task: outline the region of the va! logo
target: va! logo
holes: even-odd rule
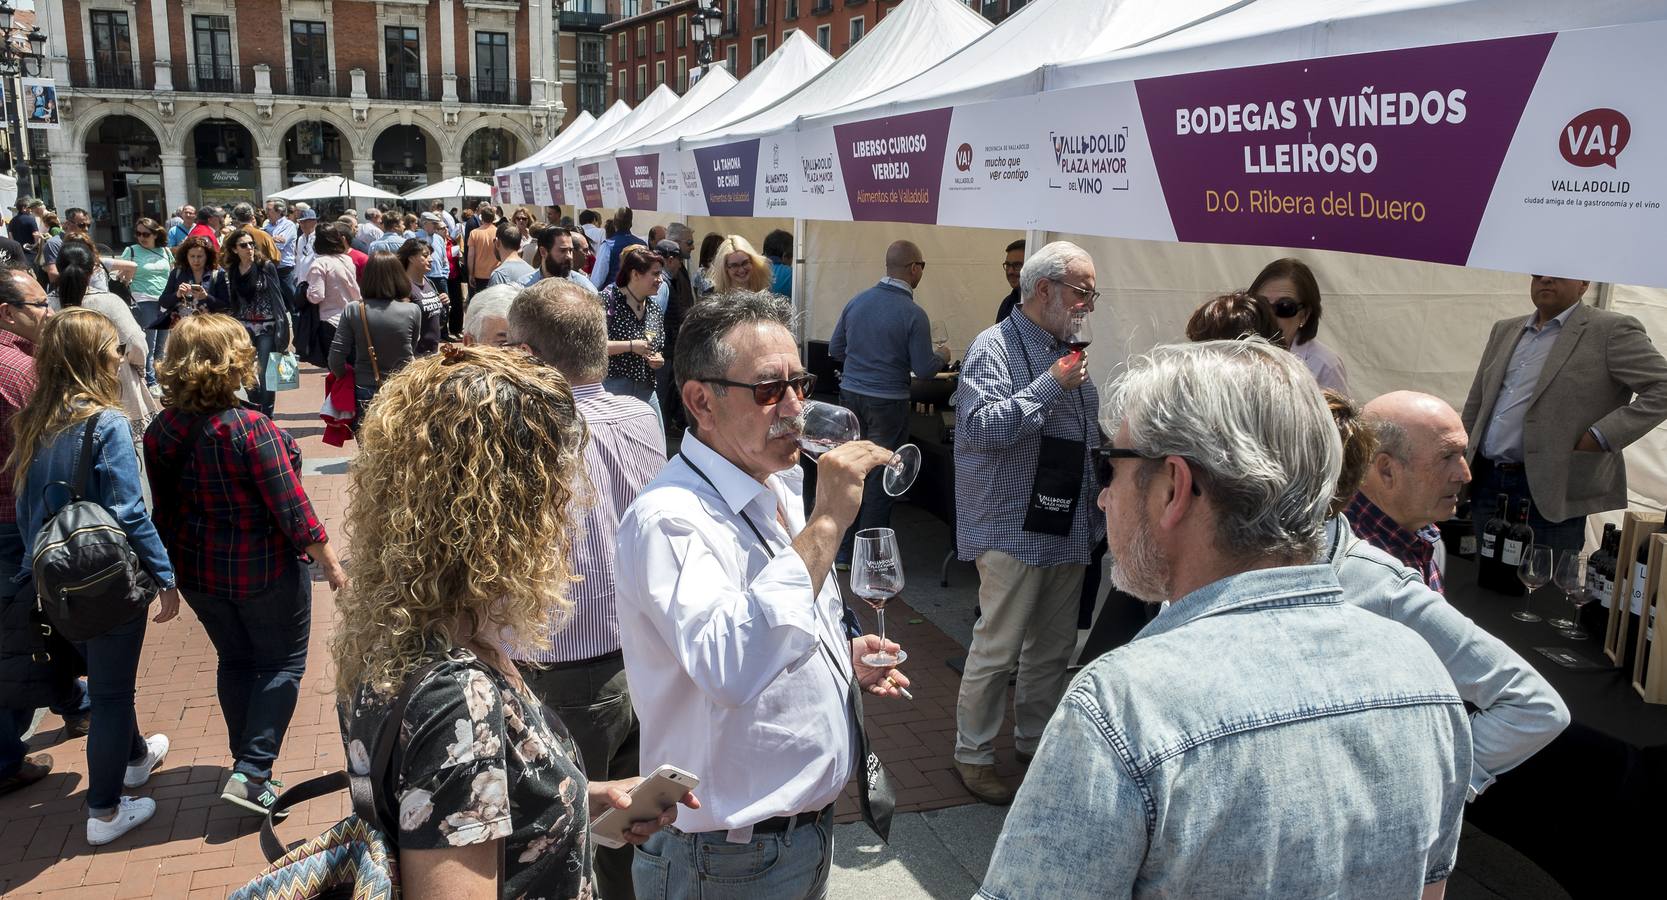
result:
[[[1607,165],[1615,169],[1618,157],[1630,141],[1630,123],[1625,115],[1615,109],[1599,108],[1586,111],[1573,118],[1565,125],[1559,138],[1559,149],[1566,162],[1579,167],[1591,167]]]
[[[962,172],[968,172],[972,165],[973,151],[969,143],[963,143],[958,146],[955,156],[955,164],[958,170]]]

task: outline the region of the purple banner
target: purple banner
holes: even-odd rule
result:
[[[931,224],[936,222],[947,135],[953,109],[947,108],[833,127],[849,206],[854,221],[886,221]]]
[[[1312,247],[1465,264],[1498,171],[1555,36],[1534,36],[1355,55],[1151,79],[1135,83],[1139,102],[1177,238],[1183,241]]]
[[[520,180],[520,184],[523,204],[532,204],[535,202],[533,192],[534,181],[533,174],[529,171],[519,172]]]
[[[694,149],[694,154],[699,175],[706,198],[708,214],[714,216],[752,216],[757,179],[757,159],[759,142],[755,139],[726,145]]]
[[[601,177],[598,164],[581,164],[579,168],[579,179],[580,187],[586,206],[590,208],[600,208],[603,204]]]
[[[651,154],[616,158],[628,206],[636,210],[658,210],[658,188],[659,154]]]
[[[563,180],[561,167],[545,169],[545,174],[552,199],[552,204],[557,206],[566,205],[565,184]]]
[[[497,175],[499,201],[506,203],[511,202],[510,192],[511,186],[511,181],[509,175]]]

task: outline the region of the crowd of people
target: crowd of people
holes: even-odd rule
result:
[[[839,590],[855,530],[891,524],[880,472],[906,436],[911,382],[951,367],[951,351],[915,298],[928,262],[911,241],[890,244],[879,283],[849,300],[828,345],[863,435],[819,455],[810,498],[799,462],[805,406],[816,386],[793,334],[792,235],[696,237],[683,223],[634,234],[631,210],[535,223],[527,210],[370,210],[324,222],[315,209],[270,201],[258,226],[253,206],[184,208],[174,223],[139,220],[136,246],[101,256],[83,210],[67,210],[64,235],[21,234],[0,275],[0,419],[0,793],[40,780],[53,763],[18,740],[39,706],[88,739],[87,841],[110,843],[155,814],[141,790],[170,747],[135,716],[135,678],[147,630],[190,606],[215,647],[230,763],[221,798],[251,813],[271,812],[283,789],[272,777],[306,666],[314,564],[337,593],[330,650],[349,775],[370,778],[410,896],[819,897],[828,891],[834,802],[855,774],[865,810],[890,808],[883,762],[866,751],[864,697],[907,698],[908,675],[869,656],[900,647],[862,629]],[[953,767],[973,797],[1012,806],[979,896],[1439,895],[1455,861],[1464,804],[1556,737],[1570,719],[1564,703],[1527,661],[1445,603],[1440,531],[1469,485],[1483,517],[1497,494],[1532,507],[1536,541],[1579,550],[1587,514],[1625,505],[1623,449],[1667,417],[1667,365],[1634,318],[1581,303],[1587,282],[1533,275],[1531,313],[1496,324],[1462,414],[1434,396],[1399,390],[1357,405],[1337,354],[1319,342],[1320,280],[1301,260],[1283,259],[1196,310],[1178,340],[1139,355],[1103,386],[1073,334],[1101,300],[1093,257],[1068,241],[1029,250],[1021,240],[1004,251],[1009,294],[960,362],[955,387],[956,551],[979,569],[978,617],[959,690]],[[67,642],[35,601],[36,540],[70,500],[66,485],[106,510],[133,549],[141,614],[85,641]],[[342,550],[306,497],[296,442],[274,421],[268,359],[294,347],[350,393],[357,440]],[[1080,599],[1107,554],[1114,588],[1160,610],[1135,640],[1099,657],[1067,684]],[[594,846],[588,824],[663,765],[697,775],[700,787],[667,809],[637,810],[620,849]],[[1016,790],[995,771],[1009,675],[1015,677],[1013,745],[1026,774]]]

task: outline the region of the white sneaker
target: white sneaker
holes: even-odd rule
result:
[[[166,735],[159,733],[151,736],[145,741],[148,751],[144,761],[127,766],[123,781],[124,786],[128,788],[137,788],[145,784],[153,772],[164,760],[170,747],[170,742]]]
[[[89,817],[87,823],[87,841],[90,845],[97,846],[112,842],[136,827],[147,821],[154,815],[156,807],[154,801],[148,798],[138,798],[123,796],[120,800],[116,815],[113,820],[107,821],[94,817]]]

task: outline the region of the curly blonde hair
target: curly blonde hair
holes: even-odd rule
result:
[[[337,597],[338,624],[332,643],[338,696],[347,700],[363,685],[383,695],[392,693],[437,650],[463,645],[475,637],[506,642],[512,653],[546,646],[554,622],[568,611],[575,500],[588,493],[582,452],[589,435],[564,376],[522,351],[447,344],[442,353],[412,361],[382,386],[359,434],[360,450],[350,467],[352,491],[346,518],[349,586]]]
[[[118,331],[108,318],[93,310],[71,306],[46,319],[33,357],[38,384],[27,403],[11,418],[14,446],[5,464],[12,473],[15,491],[22,492],[30,464],[39,450],[67,428],[107,409],[121,409],[119,379]]]
[[[256,352],[244,327],[236,320],[224,314],[200,314],[184,317],[171,331],[166,356],[156,364],[157,379],[163,388],[165,406],[192,413],[214,413],[237,405],[236,390],[254,385]]]

